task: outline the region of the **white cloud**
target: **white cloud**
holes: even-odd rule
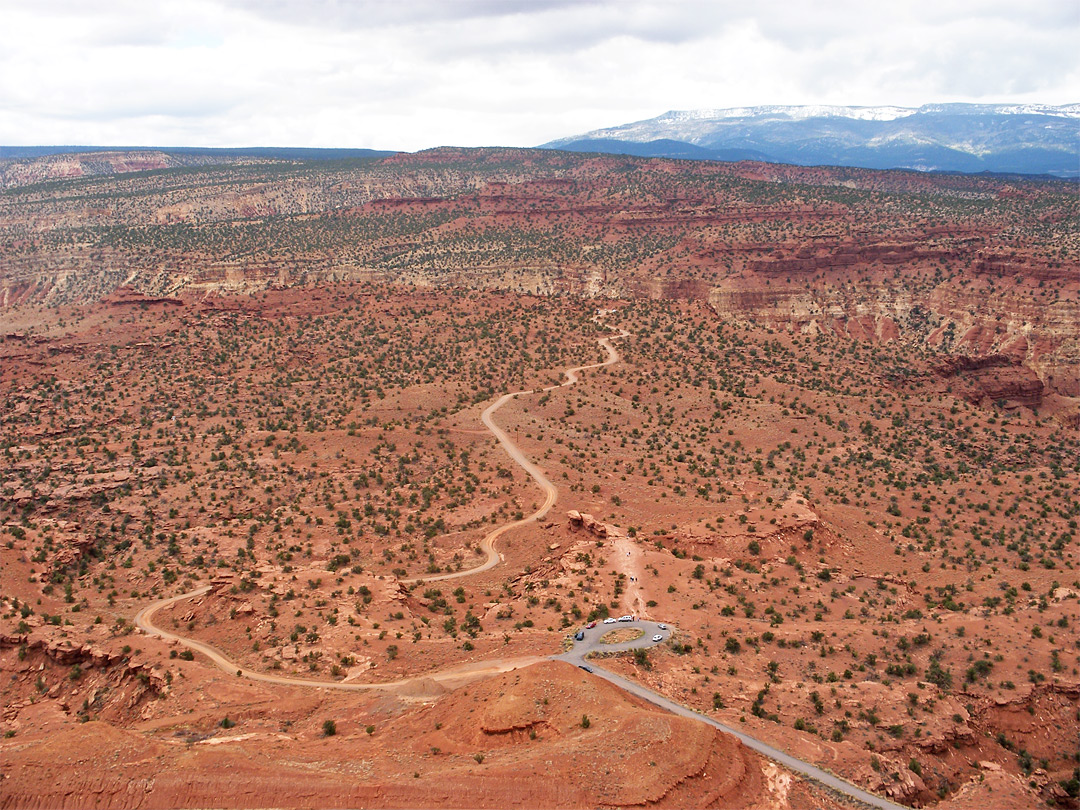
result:
[[[311,145],[417,149],[444,143],[525,145],[659,114],[665,110],[777,103],[915,104],[938,101],[1035,101],[1061,103],[1080,101],[1080,70],[1074,52],[1080,25],[1080,6],[1071,0],[1034,2],[946,0],[877,4],[851,0],[744,3],[739,0],[553,0],[549,2],[322,0],[116,0],[44,0],[34,3],[0,0],[0,144]]]

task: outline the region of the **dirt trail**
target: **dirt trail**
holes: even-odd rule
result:
[[[650,618],[647,606],[647,601],[642,594],[641,585],[641,551],[637,544],[626,535],[616,535],[613,540],[613,547],[617,565],[619,572],[625,575],[626,583],[623,595],[623,604],[627,612],[639,617]]]

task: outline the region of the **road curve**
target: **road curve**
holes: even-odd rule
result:
[[[157,601],[141,609],[135,616],[135,624],[146,633],[171,641],[175,641],[202,654],[223,671],[257,681],[282,685],[314,686],[355,691],[385,688],[389,688],[391,684],[352,684],[330,681],[315,681],[270,674],[248,669],[230,660],[218,649],[206,643],[170,632],[159,627],[152,622],[153,615],[159,610],[180,601],[198,597],[209,592],[213,586],[206,585],[189,592]]]
[[[879,810],[908,810],[904,807],[863,790],[837,776],[785,753],[738,730],[683,706],[643,686],[607,670],[594,661],[585,662],[587,654],[601,649],[616,652],[650,647],[660,643],[651,640],[657,633],[667,640],[671,632],[652,622],[636,621],[632,623],[599,624],[594,628],[585,630],[586,637],[564,654],[550,657],[581,667],[588,667],[589,672],[669,712],[709,724],[736,737],[749,748],[831,789]],[[271,674],[245,668],[227,658],[224,653],[209,644],[164,630],[152,623],[153,616],[158,610],[186,599],[196,598],[209,592],[212,586],[206,585],[193,591],[156,601],[140,610],[135,617],[135,624],[146,633],[179,643],[202,654],[223,671],[252,680],[270,684],[351,691],[396,690],[437,677],[431,674],[395,681],[372,683],[352,683],[337,681],[313,680]],[[634,641],[611,645],[600,644],[599,640],[609,629],[636,628],[644,631],[644,636]],[[507,662],[500,666],[490,665],[491,671],[507,671],[534,663],[538,658]]]
[[[545,475],[520,449],[503,429],[494,421],[493,416],[503,405],[520,395],[537,393],[536,389],[505,393],[481,413],[481,421],[495,437],[511,459],[529,474],[544,494],[544,500],[537,510],[524,518],[504,524],[493,530],[481,540],[480,547],[485,555],[485,560],[481,565],[460,571],[438,575],[416,577],[400,580],[404,583],[446,581],[474,575],[493,568],[502,561],[502,557],[495,547],[496,541],[505,533],[517,527],[543,518],[557,501],[557,490]],[[630,334],[624,330],[619,334],[602,338],[597,341],[606,350],[608,357],[603,362],[573,367],[564,371],[565,381],[539,390],[545,392],[576,384],[579,380],[580,372],[612,365],[620,360],[620,356],[611,343],[611,339],[626,337]]]
[[[204,655],[222,671],[255,681],[279,685],[298,686],[350,691],[368,691],[375,690],[400,691],[412,685],[419,686],[419,695],[415,691],[408,694],[424,697],[424,682],[433,681],[442,686],[445,681],[449,688],[481,671],[494,673],[508,671],[535,663],[543,659],[536,657],[530,657],[483,662],[484,666],[478,668],[473,664],[449,668],[435,672],[392,681],[364,683],[307,679],[272,674],[246,668],[226,657],[225,653],[209,644],[167,631],[154,624],[152,618],[157,611],[182,600],[195,598],[209,592],[213,586],[206,585],[189,592],[157,601],[145,607],[136,614],[134,621],[139,628],[148,634],[179,643]]]
[[[652,647],[670,639],[672,631],[665,625],[642,619],[637,619],[627,622],[616,621],[609,623],[599,622],[592,628],[587,627],[580,629],[583,636],[581,640],[575,639],[572,648],[561,655],[552,657],[555,660],[562,660],[578,666],[584,665],[587,656],[595,652],[602,653],[612,653],[632,651],[636,649]],[[602,643],[601,638],[610,632],[625,629],[641,630],[643,635],[630,641],[611,643]],[[662,638],[658,641],[652,640],[658,635]]]

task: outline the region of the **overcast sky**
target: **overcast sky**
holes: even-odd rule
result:
[[[594,129],[652,117],[668,110],[775,104],[917,105],[948,101],[1080,103],[1079,0],[856,0],[738,0],[440,0],[0,0],[0,144],[51,145],[335,146],[414,150],[443,144],[528,146]]]

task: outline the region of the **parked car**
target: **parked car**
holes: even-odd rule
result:
[[[597,623],[596,621],[592,621],[586,625],[586,629],[591,629],[595,627],[596,627]]]
[[[619,617],[617,621],[622,622],[630,622],[634,621],[634,616],[630,615],[626,615]]]
[[[659,642],[663,640],[663,636],[661,634],[657,634],[652,637],[652,641],[655,642]]]
[[[662,630],[667,630],[668,628],[666,624],[662,623],[660,623],[659,625],[658,623],[658,628]]]
[[[605,624],[611,624],[616,622],[617,620],[613,617],[608,617],[603,620],[604,625]]]
[[[574,635],[575,640],[580,641],[584,639],[584,631],[580,630],[576,632],[575,637]]]

